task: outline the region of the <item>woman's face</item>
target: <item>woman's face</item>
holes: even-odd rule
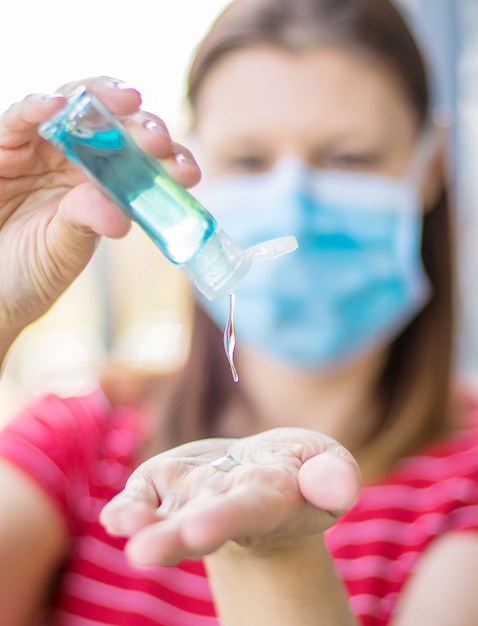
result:
[[[201,88],[196,114],[200,161],[205,179],[237,174],[255,174],[269,170],[285,157],[300,159],[311,167],[381,173],[399,177],[406,173],[417,140],[417,121],[397,79],[381,65],[368,64],[344,51],[331,48],[320,48],[298,53],[270,47],[236,51],[224,57],[207,75]]]
[[[381,353],[386,341],[427,299],[427,282],[422,272],[418,249],[419,215],[413,210],[415,197],[405,185],[381,185],[373,178],[308,176],[304,185],[296,170],[304,171],[287,163],[270,177],[261,176],[246,185],[243,179],[223,185],[205,185],[199,198],[243,249],[278,236],[296,235],[299,245],[297,252],[271,263],[258,264],[238,288],[237,340],[287,362],[318,369],[345,364],[373,350]],[[201,88],[197,110],[197,130],[200,160],[205,180],[237,175],[257,176],[272,169],[285,159],[299,160],[310,168],[382,174],[397,178],[405,175],[414,155],[418,135],[416,118],[394,75],[377,64],[368,64],[342,51],[325,47],[302,53],[294,53],[268,47],[232,52],[211,69]],[[223,326],[227,317],[227,303],[207,303],[207,312]]]

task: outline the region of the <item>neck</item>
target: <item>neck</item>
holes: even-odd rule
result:
[[[339,369],[331,370],[306,370],[293,368],[268,359],[261,355],[247,351],[238,355],[237,364],[241,384],[256,417],[253,427],[256,432],[282,426],[296,426],[320,431],[337,440],[354,453],[368,440],[378,418],[379,406],[377,390],[378,378],[382,370],[386,356],[384,352],[377,352],[361,358]]]

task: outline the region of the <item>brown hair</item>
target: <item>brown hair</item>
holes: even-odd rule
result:
[[[188,99],[194,113],[203,81],[216,62],[230,52],[267,44],[299,52],[318,46],[327,45],[357,52],[373,61],[380,61],[393,70],[402,80],[402,84],[421,123],[428,113],[429,93],[425,67],[414,39],[397,10],[388,0],[281,0],[237,0],[230,4],[218,18],[197,50],[190,68],[188,80]]]
[[[389,67],[401,82],[422,128],[429,116],[429,94],[424,64],[416,44],[397,9],[387,0],[236,0],[220,16],[198,48],[190,70],[188,95],[193,111],[205,77],[217,61],[232,51],[267,44],[298,51],[325,44],[349,50],[364,55]],[[447,191],[444,183],[435,205],[424,216],[422,247],[423,262],[433,288],[430,302],[393,343],[379,387],[384,408],[382,418],[366,447],[356,454],[367,475],[367,459],[373,458],[374,465],[384,469],[394,461],[441,434],[449,426],[450,406],[452,334],[452,255]],[[245,408],[240,386],[234,385],[227,370],[220,332],[198,308],[196,312],[190,361],[186,366],[170,412],[173,439],[169,444],[199,437],[220,435],[220,414],[232,402]]]

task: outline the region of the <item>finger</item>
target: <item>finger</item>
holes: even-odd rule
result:
[[[103,77],[78,81],[64,86],[61,91],[68,96],[81,86],[85,86],[94,93],[113,114],[118,116],[126,127],[133,138],[143,150],[155,158],[162,159],[165,167],[169,174],[180,184],[186,187],[192,186],[198,183],[200,179],[200,170],[191,152],[183,146],[172,142],[168,129],[162,119],[152,114],[139,109],[140,101],[140,94],[117,80]]]
[[[66,99],[60,95],[31,94],[18,103],[12,104],[0,118],[0,148],[15,148],[23,145],[37,134],[37,126],[42,121],[48,119],[57,113],[66,104]]]
[[[192,187],[200,182],[201,174],[199,167],[192,154],[188,149],[181,145],[173,142],[172,147],[173,152],[168,158],[163,160],[163,165],[168,172],[178,183],[187,188]]]
[[[158,117],[150,113],[140,111],[123,120],[128,131],[141,148],[151,156],[161,160],[167,172],[180,184],[185,187],[195,186],[199,181],[201,176],[199,167],[191,152],[185,147],[172,141],[165,123]]]
[[[127,481],[125,489],[112,499],[103,509],[100,515],[100,522],[109,534],[116,536],[129,536],[139,531],[145,526],[149,526],[158,520],[157,511],[160,504],[160,500],[154,484],[141,475],[135,474]]]
[[[115,78],[102,76],[86,78],[68,83],[59,88],[56,93],[66,96],[70,96],[79,89],[86,88],[98,98],[115,116],[130,115],[139,109],[141,102],[141,95],[138,90],[129,86],[122,81]]]
[[[100,235],[115,239],[123,237],[130,231],[131,222],[124,212],[93,183],[87,182],[76,187],[67,193],[61,202],[58,213],[54,221],[54,227],[59,229],[58,238],[68,240],[70,235],[71,225],[88,233]]]
[[[129,87],[117,79],[105,77],[96,77],[73,82],[63,86],[58,92],[68,96],[81,87],[86,87],[115,115],[119,117],[140,147],[155,158],[162,159],[166,169],[175,180],[185,187],[189,187],[198,183],[200,179],[200,170],[194,158],[188,149],[171,141],[170,134],[163,120],[151,113],[140,111],[141,97],[138,91]]]
[[[86,266],[90,260],[98,244],[99,236],[103,235],[114,238],[118,238],[126,235],[130,228],[131,223],[120,209],[91,183],[83,183],[67,193],[60,202],[57,209],[50,218],[49,212],[45,212],[45,219],[51,220],[48,225],[46,242],[51,256],[58,260],[57,266],[59,273],[57,287],[63,289],[63,282],[68,281],[77,276]]]
[[[149,565],[155,564],[171,565],[185,558],[196,558],[213,552],[229,540],[255,536],[261,538],[272,535],[287,514],[290,502],[285,506],[281,495],[272,496],[268,488],[253,488],[242,486],[229,492],[194,500],[169,519],[161,521],[144,528],[130,539],[127,548],[128,557],[136,564]]]
[[[138,110],[141,103],[141,96],[137,90],[129,87],[119,80],[106,77],[100,77],[86,79],[69,83],[63,86],[54,95],[38,94],[31,94],[19,102],[12,105],[0,118],[0,148],[12,148],[20,146],[36,135],[38,124],[50,118],[66,104],[66,98],[81,87],[86,87],[92,91],[114,115],[126,115],[131,114]]]
[[[299,487],[304,498],[318,508],[330,512],[337,517],[349,508],[356,499],[360,488],[360,472],[358,466],[354,460],[337,447],[337,452],[331,446],[328,451],[309,458],[301,467],[298,475]]]

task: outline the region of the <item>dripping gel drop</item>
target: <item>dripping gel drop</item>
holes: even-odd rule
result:
[[[234,354],[236,341],[235,336],[234,320],[235,294],[231,293],[229,296],[229,314],[224,333],[224,345],[226,356],[228,360],[234,382],[238,382],[239,378],[234,363]]]

